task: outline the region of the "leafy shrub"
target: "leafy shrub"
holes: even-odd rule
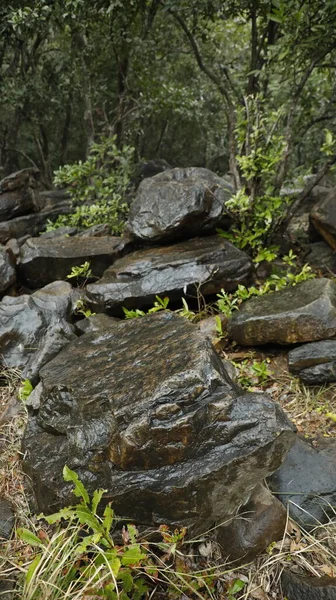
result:
[[[115,137],[103,138],[101,142],[93,144],[86,162],[80,161],[72,165],[65,165],[55,172],[54,184],[59,187],[67,187],[71,196],[75,209],[72,214],[59,216],[55,223],[48,222],[47,231],[63,226],[68,226],[86,228],[99,224],[108,223],[115,234],[121,233],[128,211],[128,207],[124,200],[124,196],[129,185],[133,169],[133,161],[134,149],[129,146],[123,146],[122,149],[118,149],[115,142]]]

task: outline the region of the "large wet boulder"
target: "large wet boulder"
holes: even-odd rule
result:
[[[79,266],[88,261],[93,275],[97,277],[101,276],[107,267],[132,249],[132,243],[122,238],[109,236],[99,237],[92,237],[62,236],[51,239],[41,237],[28,239],[21,249],[19,267],[19,274],[23,281],[31,288],[41,287],[55,280],[66,279],[67,275],[71,273],[72,267]]]
[[[292,350],[288,354],[288,363],[289,369],[293,374],[298,376],[304,383],[311,385],[317,385],[334,382],[336,381],[336,340],[325,340],[302,345]]]
[[[305,261],[311,266],[315,269],[317,269],[324,274],[336,274],[336,252],[328,245],[324,242],[316,242],[311,244],[308,252],[305,257]]]
[[[327,197],[315,205],[311,213],[311,220],[314,226],[332,248],[336,251],[336,202],[335,191],[332,191]]]
[[[3,365],[20,369],[24,378],[28,378],[35,383],[38,379],[39,369],[52,358],[71,340],[75,338],[74,328],[70,323],[74,299],[72,288],[70,284],[66,282],[57,281],[30,295],[22,295],[18,297],[5,296],[0,303],[0,357]]]
[[[0,181],[0,221],[6,221],[22,215],[34,212],[38,209],[36,198],[36,190],[39,177],[39,173],[38,169],[32,168],[27,168],[20,171],[13,173]]]
[[[15,260],[12,253],[7,249],[0,246],[0,296],[10,287],[15,283],[16,279]]]
[[[288,509],[290,517],[305,528],[315,527],[320,523],[325,523],[335,516],[334,509],[336,502],[336,444],[334,439],[324,448],[315,449],[305,440],[299,438],[289,452],[280,469],[273,474],[268,481],[269,487]]]
[[[291,344],[314,341],[336,337],[336,283],[330,279],[322,278],[306,281],[296,286],[291,286],[277,292],[247,300],[242,306],[240,310],[235,312],[228,325],[228,334],[231,339],[242,345],[281,344]]]
[[[214,230],[215,227],[224,227],[229,223],[229,217],[225,205],[234,192],[230,183],[207,169],[201,168],[190,167],[186,168],[175,168],[146,179],[140,184],[136,197],[131,206],[129,215],[127,228],[132,237],[143,242],[155,243],[160,242],[169,242],[185,238],[190,238],[203,232]]]
[[[182,317],[168,312],[106,325],[99,330],[84,334],[70,345],[40,371],[42,388],[39,413],[29,418],[23,444],[25,470],[31,482],[38,510],[49,513],[61,506],[73,502],[72,487],[63,481],[62,471],[65,464],[76,471],[90,492],[97,488],[106,488],[105,501],[112,501],[116,514],[127,517],[139,523],[184,525],[198,533],[236,513],[240,505],[247,502],[251,493],[264,478],[279,467],[295,436],[292,425],[280,407],[263,394],[244,393],[228,376],[226,367],[210,344],[193,324]]]
[[[250,278],[252,271],[252,264],[250,258],[243,252],[219,236],[213,236],[204,238],[197,238],[171,246],[138,251],[115,262],[112,267],[106,270],[101,280],[87,286],[87,296],[95,311],[102,312],[121,312],[121,305],[129,309],[142,308],[152,306],[156,295],[163,296],[168,296],[171,301],[179,300],[183,293],[196,297],[198,292],[204,295],[215,294],[223,288],[228,291],[235,289],[241,283],[246,283]]]

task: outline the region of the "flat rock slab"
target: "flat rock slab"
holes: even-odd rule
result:
[[[49,220],[54,220],[61,214],[67,214],[73,211],[73,208],[70,200],[63,203],[56,208],[22,216],[11,219],[11,220],[0,222],[0,243],[4,244],[12,238],[20,239],[21,238],[28,235],[32,236],[37,235],[45,228]]]
[[[336,445],[334,440],[326,449],[316,450],[307,442],[299,438],[291,449],[279,470],[275,472],[268,481],[269,487],[289,510],[290,517],[300,524],[303,528],[309,528],[328,521],[328,517],[333,518],[336,501]]]
[[[167,295],[171,301],[179,300],[184,293],[196,297],[198,291],[204,295],[215,294],[223,288],[228,291],[235,289],[239,283],[245,283],[249,280],[253,268],[250,258],[243,252],[219,236],[214,236],[203,238],[197,238],[171,246],[138,251],[115,262],[113,266],[105,271],[102,279],[98,282],[87,286],[87,296],[95,311],[120,312],[122,305],[129,309],[152,306],[156,295],[163,296]]]
[[[15,283],[16,279],[15,261],[12,253],[8,250],[0,246],[0,295],[3,295],[6,290]]]
[[[32,288],[41,287],[53,281],[66,279],[67,275],[71,273],[72,267],[81,265],[88,260],[94,276],[100,277],[109,265],[132,249],[131,242],[122,238],[109,236],[99,237],[89,237],[65,236],[52,239],[36,238],[29,238],[20,250],[19,275],[26,284]]]
[[[47,362],[56,355],[60,349],[75,337],[74,330],[70,323],[73,303],[73,292],[70,283],[57,281],[30,295],[22,295],[18,297],[4,297],[0,304],[0,357],[3,365],[20,369],[24,378],[27,378],[34,382],[38,380],[39,369]]]
[[[217,226],[224,226],[228,221],[228,213],[225,208],[226,201],[231,197],[234,192],[230,183],[209,170],[202,168],[189,167],[184,169],[178,168],[167,170],[153,177],[145,179],[140,185],[136,197],[131,206],[129,215],[127,228],[131,236],[143,242],[166,242],[195,236],[205,231],[213,229]]]
[[[298,575],[288,570],[284,570],[281,577],[282,590],[287,600],[336,600],[336,578],[326,576],[320,577]]]
[[[242,345],[259,345],[272,343],[277,344],[291,344],[314,341],[336,337],[336,283],[325,278],[306,281],[294,287],[288,287],[278,292],[250,299],[243,304],[240,310],[235,312],[228,325],[228,334],[231,339]]]
[[[300,378],[305,383],[312,385],[317,385],[336,381],[336,340],[324,340],[326,341],[315,342],[303,345],[292,350],[288,354],[288,362],[289,370]]]
[[[203,531],[215,522],[222,522],[227,515],[233,515],[241,504],[246,504],[252,489],[279,466],[294,437],[292,425],[280,407],[263,394],[246,394],[230,380],[225,365],[195,325],[172,313],[160,313],[116,324],[85,334],[67,347],[40,372],[42,387],[39,414],[30,417],[24,437],[24,468],[32,484],[38,508],[49,514],[59,507],[73,502],[71,486],[63,481],[62,471],[65,464],[76,471],[90,492],[97,488],[108,489],[104,501],[112,501],[115,512],[143,524],[163,523],[188,526],[194,531]]]
[[[333,190],[328,196],[315,205],[311,213],[311,221],[317,230],[324,238],[331,247],[336,251],[336,200],[335,193]]]

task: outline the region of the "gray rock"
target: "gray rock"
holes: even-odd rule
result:
[[[8,221],[0,222],[0,243],[4,244],[12,238],[18,239],[27,235],[32,236],[37,235],[44,230],[47,224],[48,220],[54,220],[61,214],[67,214],[73,211],[72,205],[70,201],[66,201],[56,208],[14,218]]]
[[[334,517],[334,507],[336,503],[336,472],[335,468],[336,458],[336,446],[335,442],[325,449],[317,450],[304,440],[298,438],[295,444],[291,449],[279,470],[275,472],[268,481],[270,488],[288,509],[290,516],[304,528],[309,528],[328,521],[329,517]]]
[[[336,600],[336,578],[332,578],[327,576],[320,577],[306,576],[298,575],[288,570],[284,570],[281,577],[282,590],[285,596],[289,600]]]
[[[56,229],[55,229],[42,233],[39,237],[44,240],[48,239],[52,239],[65,236],[72,236],[78,233],[78,228],[74,227],[67,226],[63,226]]]
[[[278,292],[259,297],[253,298],[244,302],[240,310],[234,313],[228,324],[228,334],[231,339],[242,345],[258,345],[271,343],[278,344],[290,344],[315,341],[336,336],[336,283],[329,279],[321,278],[306,281],[294,287],[288,287]]]
[[[3,295],[4,292],[15,283],[16,279],[15,261],[12,253],[8,250],[0,246],[0,295]]]
[[[63,236],[52,239],[29,238],[20,251],[19,274],[23,281],[31,288],[41,287],[55,280],[66,279],[67,275],[71,273],[72,267],[79,266],[88,261],[94,276],[98,277],[117,259],[128,253],[132,248],[132,243],[122,238],[109,236],[101,237],[86,237],[88,238]]]
[[[110,327],[112,323],[117,324],[122,322],[121,320],[109,316],[103,313],[98,314],[94,314],[94,315],[76,322],[75,325],[76,332],[79,336],[85,333],[91,332]]]
[[[240,505],[247,502],[251,493],[264,477],[278,468],[294,437],[292,426],[280,407],[263,394],[246,394],[228,378],[225,365],[195,325],[172,313],[160,313],[137,319],[124,321],[81,336],[40,371],[43,389],[39,414],[29,418],[23,442],[24,468],[31,482],[39,510],[50,513],[60,506],[73,502],[71,486],[63,481],[62,470],[65,464],[76,471],[90,492],[97,488],[108,489],[105,501],[112,500],[115,513],[130,518],[138,523],[184,525],[194,532],[199,532],[235,513]]]
[[[217,540],[221,546],[223,554],[230,561],[235,561],[235,566],[239,562],[248,562],[254,559],[257,555],[265,550],[272,542],[277,541],[283,537],[287,522],[287,511],[278,499],[271,494],[263,485],[258,485],[252,493],[248,503],[240,507],[237,514],[229,524],[220,526],[216,528]]]
[[[288,352],[288,362],[289,370],[294,374],[298,375],[303,382],[312,385],[317,385],[336,381],[336,340],[324,340],[326,341],[314,342],[309,344],[305,344]]]
[[[73,302],[73,294],[71,285],[66,282],[57,281],[30,295],[22,295],[18,297],[4,297],[0,304],[0,355],[5,366],[18,368],[22,371],[23,377],[27,378],[34,382],[38,381],[38,374],[40,367],[54,357],[60,349],[75,337],[73,326],[68,322],[71,318]]]
[[[11,535],[14,524],[14,514],[12,506],[7,500],[2,498],[0,501],[0,539],[9,539]]]
[[[311,220],[316,229],[323,237],[332,249],[336,250],[336,204],[335,191],[333,190],[328,196],[315,205],[311,213]]]
[[[27,168],[12,174],[7,177],[0,182],[0,221],[6,221],[22,215],[37,211],[38,209],[36,202],[36,198],[35,189],[37,185],[37,179],[39,174],[38,170],[31,168]]]
[[[169,297],[170,301],[179,300],[184,293],[189,294],[195,298],[199,292],[205,295],[214,294],[223,288],[228,291],[235,289],[239,283],[246,283],[250,278],[253,269],[251,261],[247,255],[219,236],[197,238],[171,246],[138,251],[115,262],[113,266],[106,270],[101,280],[87,286],[87,297],[96,312],[121,312],[121,306],[131,309],[152,306],[156,295]]]
[[[95,225],[85,230],[78,233],[78,236],[86,238],[87,237],[102,237],[107,236],[111,234],[111,227],[106,223],[103,224]]]
[[[136,198],[131,205],[127,228],[133,237],[144,242],[168,242],[184,238],[191,238],[205,231],[214,230],[215,227],[225,227],[229,221],[229,215],[225,208],[226,201],[233,195],[233,188],[228,182],[207,169],[190,167],[185,169],[175,168],[146,179],[139,186]]]
[[[319,270],[326,274],[331,273],[336,274],[336,252],[325,243],[323,242],[317,242],[311,245],[308,253],[305,258],[308,264],[314,268]]]

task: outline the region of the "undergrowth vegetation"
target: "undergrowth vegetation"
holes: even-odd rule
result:
[[[61,167],[55,172],[54,183],[56,187],[66,188],[69,192],[74,206],[74,212],[68,215],[60,215],[54,223],[49,221],[46,231],[51,231],[60,227],[67,226],[83,228],[88,228],[92,226],[107,223],[114,234],[120,234],[123,230],[129,207],[125,201],[125,195],[129,185],[134,166],[133,160],[134,150],[130,146],[124,145],[120,150],[117,146],[115,137],[102,138],[100,142],[92,144],[86,161],[82,161]]]

